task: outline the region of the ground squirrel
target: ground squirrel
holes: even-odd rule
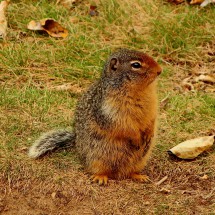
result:
[[[119,179],[130,178],[139,181],[146,181],[148,176],[140,174],[147,161],[154,144],[154,139],[156,126],[157,108],[156,78],[161,72],[161,67],[150,57],[142,52],[125,49],[122,49],[112,54],[105,64],[101,78],[96,82],[84,93],[77,106],[75,114],[74,127],[74,131],[62,130],[52,131],[45,134],[38,139],[31,147],[29,151],[29,156],[33,158],[39,157],[47,152],[59,147],[68,146],[75,147],[81,158],[83,158],[87,170],[91,175],[92,181],[102,184],[107,184],[108,178]]]

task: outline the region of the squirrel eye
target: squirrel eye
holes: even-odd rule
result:
[[[135,62],[131,64],[132,67],[136,69],[141,68],[141,64],[139,62]]]

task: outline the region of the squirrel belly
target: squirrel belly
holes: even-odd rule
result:
[[[83,95],[79,101],[75,112],[74,127],[74,131],[72,132],[66,130],[54,131],[47,133],[38,139],[29,150],[29,156],[33,158],[39,157],[49,151],[62,147],[75,147],[80,156],[85,163],[87,171],[92,175],[91,179],[100,184],[107,184],[108,178],[122,179],[129,178],[140,181],[147,181],[147,176],[140,174],[145,166],[154,145],[155,139],[157,115],[157,105],[156,78],[161,72],[161,67],[150,57],[142,52],[125,49],[121,49],[112,54],[107,61],[105,65],[100,79],[93,84]]]
[[[87,170],[93,175],[104,175],[110,178],[119,179],[130,178],[132,174],[141,172],[146,164],[154,144],[156,126],[157,110],[157,99],[155,87],[156,83],[153,83],[149,86],[147,91],[141,91],[134,96],[131,91],[125,95],[122,90],[116,94],[105,95],[105,99],[98,104],[97,108],[98,112],[94,113],[92,108],[87,111],[92,116],[89,118],[85,117],[84,126],[79,120],[79,116],[83,117],[84,113],[78,112],[76,117],[76,131],[77,135],[76,140],[76,146],[79,153],[86,161]],[[93,98],[89,98],[89,92],[87,98],[83,98],[85,101],[84,109],[90,106],[86,101],[92,102]],[[96,94],[98,96],[98,90]]]

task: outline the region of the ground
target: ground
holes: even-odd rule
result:
[[[201,136],[214,135],[215,131],[215,108],[214,83],[209,81],[194,81],[201,75],[206,75],[213,78],[215,73],[215,45],[214,41],[215,29],[215,8],[212,4],[201,10],[198,5],[190,6],[188,1],[178,5],[166,1],[114,1],[76,1],[72,8],[48,0],[34,1],[22,1],[12,1],[7,10],[8,28],[6,41],[0,41],[0,120],[0,213],[8,215],[17,214],[27,215],[64,214],[184,214],[215,214],[215,146],[193,160],[182,160],[169,156],[167,152],[170,148],[185,140]],[[145,183],[137,183],[128,179],[120,181],[111,180],[107,186],[100,186],[91,183],[89,177],[74,150],[68,150],[58,151],[37,160],[30,159],[27,155],[28,149],[34,140],[43,132],[56,128],[72,127],[74,111],[77,101],[81,94],[100,74],[105,60],[111,52],[120,47],[141,50],[154,57],[164,69],[159,79],[158,90],[160,106],[157,142],[149,162],[143,172],[149,176],[150,181]],[[31,20],[37,20],[48,17],[53,18],[58,21],[69,30],[69,36],[64,39],[53,38],[44,33],[28,31],[26,27]],[[89,16],[90,5],[97,5],[98,16]],[[159,185],[156,184],[165,177],[167,179]]]

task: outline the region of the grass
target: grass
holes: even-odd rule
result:
[[[214,4],[201,9],[197,6],[190,6],[187,2],[177,6],[164,1],[142,1],[136,0],[132,2],[119,0],[89,2],[85,0],[70,10],[49,0],[31,1],[23,1],[12,1],[7,11],[8,25],[8,34],[6,42],[0,41],[0,116],[1,120],[0,133],[0,183],[4,185],[0,187],[0,213],[5,214],[182,214],[215,214],[214,190],[215,184],[214,148],[190,162],[174,160],[167,156],[167,150],[182,141],[199,136],[214,134],[215,120],[215,97],[213,92],[207,92],[197,88],[194,92],[181,89],[182,81],[199,68],[207,68],[210,74],[214,74],[215,24],[214,16],[215,10]],[[120,47],[124,47],[141,50],[154,57],[163,67],[163,72],[159,80],[159,101],[168,96],[169,100],[166,106],[160,110],[158,140],[151,159],[145,171],[150,177],[153,183],[168,175],[168,179],[161,186],[157,187],[152,183],[144,184],[138,184],[129,180],[119,181],[110,181],[109,187],[100,187],[90,183],[82,165],[73,151],[64,151],[55,153],[36,161],[29,160],[26,155],[27,149],[40,133],[59,127],[72,127],[74,110],[81,91],[84,89],[100,75],[104,62],[110,53]],[[32,20],[38,20],[47,17],[55,18],[70,31],[67,39],[55,39],[43,34],[27,30],[25,25]],[[97,4],[99,15],[95,17],[89,17],[88,12],[90,4]],[[63,86],[71,82],[71,88],[67,90],[57,90],[58,86]],[[208,176],[207,180],[201,179],[204,174]],[[162,191],[162,187],[169,192]]]

